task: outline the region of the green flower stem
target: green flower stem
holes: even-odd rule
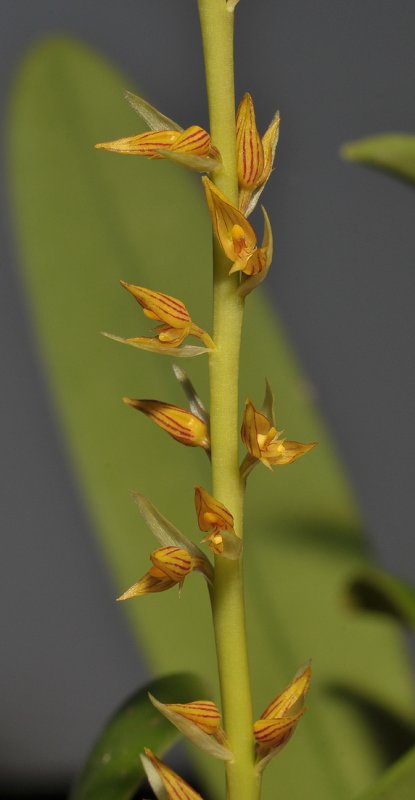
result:
[[[215,240],[213,246],[213,272],[214,288],[213,333],[216,350],[209,356],[211,403],[212,490],[214,496],[226,505],[234,516],[236,533],[242,537],[243,515],[243,487],[240,480],[238,450],[239,440],[238,397],[239,355],[244,303],[236,291],[239,284],[239,275],[228,276],[230,264]],[[226,765],[227,800],[257,800],[260,792],[260,780],[255,771],[252,726],[252,706],[246,641],[242,565],[241,560],[232,561],[220,557],[216,559],[212,604],[225,729],[235,761]],[[198,0],[203,43],[212,141],[220,149],[223,165],[213,176],[214,182],[236,206],[238,201],[238,188],[236,166],[234,79],[233,70],[233,12],[229,11],[224,0]]]

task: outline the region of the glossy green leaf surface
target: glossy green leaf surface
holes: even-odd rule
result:
[[[372,787],[370,791],[364,794],[359,800],[413,800],[415,789],[415,748],[413,748],[382,776],[382,778]]]
[[[168,676],[150,682],[133,695],[109,721],[96,742],[70,796],[70,800],[130,800],[145,776],[139,756],[147,746],[160,757],[179,737],[179,732],[154,707],[148,697],[148,692],[152,692],[166,702],[175,702],[179,698],[186,702],[205,696],[206,690],[202,682],[192,674],[181,674]]]
[[[374,569],[369,569],[353,577],[348,587],[348,596],[353,606],[361,610],[377,612],[390,615],[406,625],[415,627],[415,590],[404,582],[380,570]]]
[[[185,399],[172,371],[170,358],[130,349],[98,335],[102,329],[123,337],[147,335],[152,326],[118,284],[119,278],[181,298],[196,324],[210,331],[211,282],[210,273],[211,230],[199,179],[174,164],[96,151],[93,143],[139,132],[139,119],[123,100],[122,88],[135,88],[95,54],[80,45],[60,40],[45,43],[27,57],[14,88],[9,127],[9,154],[16,225],[26,291],[44,369],[73,469],[90,512],[91,523],[105,552],[114,577],[114,598],[148,570],[148,556],[155,543],[130,497],[129,489],[143,493],[187,536],[199,542],[193,499],[195,483],[209,488],[209,464],[202,450],[182,447],[146,419],[121,403],[121,396],[153,398],[184,406]],[[241,409],[248,395],[257,406],[263,398],[265,375],[276,393],[278,426],[293,440],[320,442],[318,448],[297,463],[271,473],[259,465],[248,481],[245,552],[248,625],[251,653],[255,715],[259,715],[308,658],[313,657],[314,677],[306,714],[288,747],[266,768],[263,798],[274,800],[278,780],[278,795],[293,800],[346,800],[369,786],[396,754],[388,748],[394,732],[390,724],[382,745],[373,735],[373,717],[364,710],[363,697],[381,714],[385,708],[389,719],[414,718],[409,671],[394,627],[389,620],[353,614],[344,601],[344,583],[367,563],[360,527],[347,484],[310,392],[264,294],[257,289],[246,300],[247,313],[242,346]],[[215,702],[219,702],[209,603],[206,588],[199,575],[187,577],[181,596],[175,590],[124,603],[132,626],[156,672],[191,670],[213,682]],[[203,402],[208,404],[206,355],[186,361],[186,369]],[[223,797],[222,766],[198,756],[214,800]],[[174,101],[162,112],[175,117]],[[195,123],[190,110],[184,125]]]
[[[347,143],[341,149],[342,156],[347,160],[365,164],[394,173],[397,176],[411,182],[415,182],[415,135],[401,133],[387,133],[373,136]]]

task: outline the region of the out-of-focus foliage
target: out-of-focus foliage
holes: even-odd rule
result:
[[[383,571],[371,568],[357,575],[351,580],[348,589],[349,599],[355,607],[367,611],[372,611],[390,615],[406,625],[415,627],[415,591],[411,586]]]
[[[72,465],[114,577],[114,595],[132,584],[147,568],[148,553],[155,545],[127,491],[135,489],[150,497],[157,507],[188,536],[198,535],[192,491],[195,483],[208,487],[208,464],[204,452],[183,448],[119,401],[121,396],[152,397],[172,403],[184,403],[168,357],[139,352],[99,337],[100,329],[124,336],[144,335],[142,314],[118,286],[120,279],[162,291],[181,299],[204,330],[210,330],[210,225],[199,182],[176,165],[95,151],[93,143],[137,132],[137,118],[123,100],[122,89],[131,85],[94,53],[77,44],[59,40],[43,44],[28,56],[14,88],[9,129],[11,175],[17,234],[22,256],[22,270],[39,348]],[[275,800],[274,778],[278,775],[279,796],[297,800],[346,800],[366,788],[396,755],[395,727],[413,718],[410,678],[393,625],[388,620],[352,615],[343,600],[343,586],[348,577],[367,564],[359,524],[347,485],[312,399],[283,334],[264,297],[257,289],[248,299],[242,354],[241,408],[247,395],[259,404],[267,375],[276,391],[278,424],[292,439],[321,442],[310,457],[272,474],[260,466],[249,479],[246,522],[246,569],[248,632],[251,645],[255,714],[265,707],[307,658],[313,656],[314,680],[308,704],[310,709],[292,742],[265,771],[264,800]],[[199,576],[190,576],[180,598],[175,590],[125,603],[133,629],[156,672],[189,669],[217,684],[208,595]],[[189,373],[203,400],[207,402],[207,361],[202,357],[187,362]],[[211,761],[199,760],[214,797],[220,796],[219,770]],[[174,98],[165,113],[175,117]]]
[[[359,800],[413,800],[415,783],[415,748],[413,748],[386,772],[382,777],[372,788],[369,792],[364,794]]]
[[[180,733],[154,707],[148,696],[148,692],[153,692],[163,698],[164,702],[174,702],[179,695],[186,702],[206,694],[206,689],[200,680],[192,674],[169,675],[149,683],[132,696],[110,720],[101,733],[71,793],[70,800],[130,800],[145,777],[144,770],[139,756],[146,746],[161,756],[177,739]]]
[[[415,182],[415,135],[401,133],[387,133],[376,135],[344,144],[341,150],[342,156],[347,160],[365,164],[394,173],[397,176],[411,182]]]

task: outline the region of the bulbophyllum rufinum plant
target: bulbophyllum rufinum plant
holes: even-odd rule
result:
[[[239,358],[244,309],[249,296],[266,277],[272,261],[273,241],[270,219],[262,206],[263,232],[261,242],[249,219],[272,172],[279,132],[279,113],[275,113],[263,137],[258,133],[252,96],[247,92],[235,108],[233,65],[233,24],[237,0],[198,0],[204,50],[210,122],[209,133],[196,124],[184,129],[141,98],[128,92],[125,98],[150,128],[147,132],[95,145],[106,151],[155,159],[168,159],[200,173],[213,228],[213,332],[203,331],[181,299],[165,294],[155,278],[154,286],[146,287],[121,281],[121,285],[140,305],[145,316],[156,323],[154,336],[104,334],[122,343],[153,352],[155,356],[207,357],[209,363],[210,409],[206,409],[187,375],[177,365],[173,369],[189,400],[189,408],[176,407],[164,399],[123,398],[126,405],[141,412],[183,446],[203,448],[211,462],[211,487],[195,485],[195,514],[202,536],[200,546],[195,545],[161,514],[148,499],[137,493],[134,500],[160,545],[150,553],[151,565],[145,575],[120,596],[121,601],[181,587],[189,572],[199,571],[210,594],[221,692],[222,712],[211,699],[197,697],[185,704],[180,697],[167,705],[150,695],[151,703],[192,742],[225,764],[227,800],[258,800],[261,792],[261,774],[266,765],[291,738],[303,714],[311,677],[310,663],[301,667],[286,688],[275,687],[276,695],[258,719],[253,715],[245,624],[243,573],[243,506],[249,473],[260,463],[269,469],[289,465],[313,449],[315,442],[305,444],[285,438],[275,422],[273,391],[267,382],[263,406],[259,409],[247,398],[241,418],[238,394]],[[141,758],[156,798],[200,798],[199,794],[147,748]],[[239,464],[239,436],[247,453]]]

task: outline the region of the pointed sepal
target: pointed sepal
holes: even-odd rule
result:
[[[157,567],[152,566],[145,575],[130,587],[117,598],[118,601],[123,601],[148,594],[163,592],[175,586],[177,582],[173,579],[165,572]],[[154,551],[152,556],[156,556],[158,551]],[[177,552],[180,549],[176,548]]]
[[[185,345],[173,346],[167,343],[163,343],[156,337],[135,337],[125,338],[102,331],[102,335],[109,339],[120,343],[129,345],[138,349],[159,354],[180,358],[190,358],[195,357],[212,352],[212,348],[208,348],[194,345]]]
[[[163,150],[171,147],[179,135],[176,131],[161,130],[163,131],[150,131],[110,141],[102,142],[95,145],[95,149],[102,149],[120,154],[144,156],[151,159],[158,159],[163,158]]]
[[[257,770],[261,771],[272,757],[288,742],[304,712],[304,699],[309,689],[311,678],[311,667],[309,662],[298,671],[288,686],[270,703],[261,716],[254,724],[254,735],[257,743],[256,756]]]
[[[176,378],[180,384],[189,403],[189,407],[191,412],[204,422],[209,429],[210,420],[210,416],[191,381],[186,373],[182,368],[175,364],[173,364],[173,371]]]
[[[236,120],[236,136],[237,166],[239,186],[244,189],[254,189],[261,181],[262,175],[264,168],[264,152],[261,138],[257,130],[255,112],[251,94],[245,93],[237,111]]]
[[[265,383],[265,390],[264,399],[261,408],[261,413],[271,422],[274,427],[276,426],[275,401],[275,398],[273,390],[269,381],[266,378]]]
[[[250,93],[245,93],[239,105],[236,118],[237,140],[237,154],[238,178],[240,190],[239,197],[239,209],[247,217],[252,213],[267,182],[272,171],[279,134],[280,117],[278,111],[274,116],[265,134],[261,140],[256,125],[255,110]]]
[[[158,800],[198,800],[204,800],[199,793],[198,793],[176,773],[155,756],[150,749],[145,748],[145,755],[141,755],[141,760],[149,782]]]
[[[162,322],[170,327],[180,331],[184,330],[186,336],[190,329],[192,321],[189,313],[184,303],[180,300],[164,293],[128,283],[124,281],[120,281],[122,287],[126,289],[134,298],[139,304],[143,310],[145,315],[151,319]]]
[[[124,96],[131,107],[142,119],[152,131],[169,130],[174,130],[180,132],[184,129],[171,119],[166,116],[144,99],[125,89]]]
[[[255,208],[264,189],[273,167],[275,157],[275,153],[278,142],[279,134],[280,117],[279,112],[276,112],[266,133],[263,138],[264,156],[264,173],[266,177],[263,183],[253,190],[241,189],[239,196],[239,208],[247,217],[252,213]]]
[[[264,233],[261,248],[257,251],[261,254],[257,261],[259,268],[257,272],[251,274],[243,280],[238,289],[238,293],[241,297],[245,297],[249,294],[259,285],[264,281],[268,274],[272,262],[273,254],[273,237],[272,230],[268,214],[263,206],[261,206],[264,219]]]

